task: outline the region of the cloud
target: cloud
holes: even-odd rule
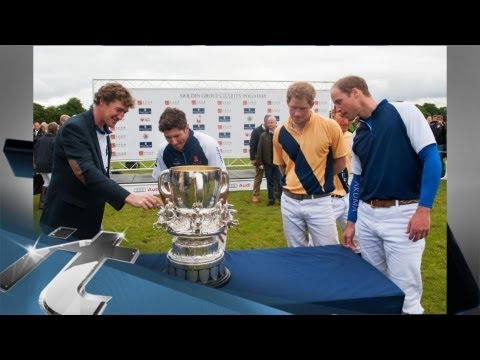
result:
[[[446,106],[446,46],[158,46],[35,46],[34,51],[34,101],[43,105],[58,105],[73,97],[78,97],[86,108],[91,105],[93,96],[92,79],[147,79],[210,80],[333,81],[345,75],[355,74],[365,78],[374,97],[379,100],[383,98],[421,103],[425,99],[429,99],[438,106]]]

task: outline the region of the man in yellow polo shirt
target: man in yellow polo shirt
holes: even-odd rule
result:
[[[290,115],[285,123],[280,127],[276,129],[273,139],[274,149],[274,163],[279,166],[280,173],[285,176],[285,182],[281,205],[284,232],[289,247],[308,246],[310,233],[312,245],[316,246],[323,245],[338,244],[338,235],[332,208],[330,193],[335,189],[334,182],[334,177],[346,167],[347,146],[345,146],[341,129],[337,122],[312,112],[316,92],[313,86],[307,82],[295,82],[287,89],[287,103]]]

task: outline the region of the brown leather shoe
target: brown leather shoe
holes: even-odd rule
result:
[[[254,195],[253,197],[252,195],[252,203],[258,203],[260,202],[259,197]]]

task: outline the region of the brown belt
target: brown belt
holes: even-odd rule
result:
[[[373,208],[387,208],[395,205],[397,200],[393,199],[372,199],[364,202],[368,204]],[[411,200],[398,200],[398,204],[401,205],[405,205],[418,203],[419,201],[418,199],[415,199]]]
[[[296,200],[299,200],[314,199],[323,197],[331,195],[329,194],[331,193],[327,193],[311,194],[310,195],[304,194],[297,194],[293,193],[286,189],[283,189],[283,193],[287,196]]]

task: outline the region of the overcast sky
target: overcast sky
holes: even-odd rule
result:
[[[78,97],[85,108],[89,107],[93,99],[92,79],[213,80],[334,81],[346,75],[358,75],[365,78],[375,99],[401,100],[422,104],[426,102],[433,103],[439,107],[447,105],[446,97],[447,89],[446,46],[172,46],[34,46],[34,102],[47,106],[64,104],[71,97]]]

